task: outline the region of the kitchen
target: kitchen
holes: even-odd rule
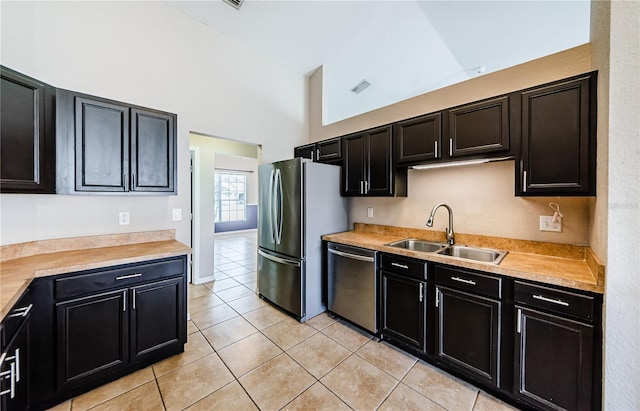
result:
[[[629,205],[625,192],[637,188],[637,171],[627,169],[637,161],[634,119],[638,119],[633,97],[626,97],[626,90],[636,83],[637,67],[626,63],[628,56],[637,57],[624,30],[634,30],[632,19],[622,3],[592,3],[592,44],[448,88],[325,127],[321,126],[322,71],[316,72],[308,81],[286,68],[210,32],[186,18],[176,19],[173,11],[159,4],[133,4],[131,11],[121,4],[20,4],[2,2],[2,63],[59,86],[160,108],[178,114],[178,196],[148,197],[30,196],[2,195],[2,245],[42,239],[112,233],[120,228],[112,221],[122,209],[131,212],[131,225],[121,232],[176,228],[176,239],[189,245],[189,227],[186,221],[172,223],[171,208],[189,209],[187,161],[188,143],[183,137],[191,130],[215,130],[218,134],[263,145],[264,162],[290,157],[292,148],[309,142],[341,135],[471,101],[599,69],[598,160],[598,197],[586,200],[561,199],[562,211],[575,230],[563,233],[560,242],[589,244],[607,264],[604,402],[609,409],[637,408],[637,400],[625,387],[636,382],[638,329],[630,326],[638,316],[633,294],[637,292],[637,266],[628,258],[635,253],[627,249],[637,242],[637,211]],[[460,232],[478,232],[488,235],[529,238],[527,225],[537,226],[536,216],[548,206],[544,203],[530,204],[513,197],[513,171],[506,162],[449,171],[412,171],[409,180],[409,197],[401,199],[352,199],[351,220],[399,226],[422,227],[432,205],[443,200],[454,207]],[[497,188],[497,198],[475,197],[473,204],[464,200],[464,190],[448,190],[447,179],[459,181],[456,174],[461,172],[467,189],[479,187],[472,180]],[[127,35],[155,40],[147,49],[136,50],[124,46]],[[203,49],[201,37],[224,44],[213,55]],[[168,46],[175,55],[158,69],[156,55],[166,56],[162,47]],[[175,29],[170,36],[154,21],[170,21]],[[447,197],[418,188],[438,184]],[[230,66],[220,66],[217,59],[237,62],[234,77]],[[374,207],[374,220],[366,219],[367,207]],[[194,73],[186,78],[181,78],[186,66]],[[609,161],[607,156],[618,159],[636,155],[625,161]],[[485,199],[485,206],[477,207],[476,198]],[[102,52],[105,48],[111,52],[108,61]],[[264,89],[264,83],[273,83],[274,89]],[[148,20],[137,17],[150,15]]]

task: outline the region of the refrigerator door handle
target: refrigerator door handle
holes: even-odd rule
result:
[[[283,198],[283,193],[282,176],[279,168],[276,171],[277,183],[277,187],[279,195],[279,215],[277,233],[277,244],[280,244],[282,239],[283,217],[283,211],[284,207]]]
[[[275,175],[275,171],[271,169],[269,188],[269,225],[270,235],[271,239],[274,244],[276,243],[274,217],[275,212],[274,207],[274,195]]]
[[[274,256],[265,252],[261,250],[258,250],[258,254],[267,259],[275,262],[283,264],[298,267],[302,266],[301,265],[300,261],[286,259]]]

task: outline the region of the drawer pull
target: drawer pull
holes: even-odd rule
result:
[[[134,273],[136,274],[124,275],[116,277],[116,280],[121,280],[133,278],[140,277],[144,274],[141,273]]]
[[[29,313],[33,306],[33,304],[28,305],[30,306],[18,308],[13,311],[15,312],[11,314],[7,317],[26,317]]]
[[[391,263],[392,266],[405,269],[406,269],[410,268],[406,265],[401,264],[393,262],[394,263]]]
[[[14,355],[9,357],[5,357],[3,361],[8,361],[13,360],[15,364],[16,369],[15,370],[15,378],[16,382],[20,382],[20,350],[19,348],[14,351]]]
[[[425,286],[421,283],[419,287],[419,302],[423,302],[423,286]]]
[[[459,282],[466,284],[475,286],[476,284],[476,282],[472,280],[465,279],[458,277],[451,277],[451,280]]]
[[[559,299],[554,299],[542,296],[543,295],[533,295],[532,297],[535,299],[555,304],[560,305],[567,307],[569,306],[569,303],[561,300]]]
[[[7,378],[9,378],[10,382],[10,388],[4,391],[0,391],[0,397],[9,394],[11,399],[15,398],[15,394],[16,372],[16,365],[14,361],[10,365],[10,370],[4,372],[0,372],[0,380]]]

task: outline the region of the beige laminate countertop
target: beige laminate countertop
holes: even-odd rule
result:
[[[604,294],[604,267],[589,247],[571,246],[548,243],[539,243],[517,240],[456,234],[456,244],[493,248],[510,251],[499,265],[479,262],[430,253],[419,252],[386,246],[388,243],[408,238],[418,238],[430,241],[444,241],[444,236],[435,238],[432,231],[381,226],[374,226],[356,223],[355,230],[322,236],[323,240],[345,244],[410,257],[517,278],[524,279],[586,291]]]
[[[190,248],[172,238],[173,230],[157,231],[134,236],[130,234],[105,236],[83,237],[74,239],[48,240],[41,242],[28,243],[30,250],[25,252],[17,249],[25,248],[25,244],[12,246],[4,246],[2,250],[3,259],[0,263],[0,318],[3,318],[16,302],[34,278],[144,261],[183,255],[192,253]],[[17,258],[4,259],[8,256]]]

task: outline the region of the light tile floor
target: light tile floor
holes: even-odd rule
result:
[[[322,314],[302,324],[260,299],[256,294],[256,233],[216,237],[215,245],[216,281],[189,287],[189,303],[191,319],[188,323],[188,340],[184,352],[56,406],[55,410],[287,410],[450,410],[497,411],[514,409],[472,386],[453,377],[384,342],[377,342],[368,335],[347,324]]]

